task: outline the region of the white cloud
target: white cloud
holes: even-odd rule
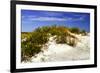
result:
[[[63,18],[53,17],[43,17],[31,16],[22,16],[22,20],[23,19],[30,21],[80,21],[84,20],[84,17],[75,18],[67,17]]]
[[[37,16],[34,15],[33,17],[33,15],[25,16],[23,14],[22,19],[29,19],[37,17]]]
[[[74,18],[71,20],[76,21],[80,21],[84,20],[85,16],[84,18],[83,16],[78,18]]]
[[[35,21],[66,21],[68,19],[62,18],[50,17],[36,17],[38,18],[33,18],[30,20]]]

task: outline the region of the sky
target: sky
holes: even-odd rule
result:
[[[81,30],[86,30],[84,31],[90,32],[90,14],[88,13],[84,13],[76,12],[78,13],[74,12],[68,12],[54,11],[50,11],[36,10],[21,10],[21,26],[22,26],[21,28],[22,32],[31,32],[37,28],[39,27],[46,26],[50,26],[55,25],[59,26],[72,27],[77,27]]]

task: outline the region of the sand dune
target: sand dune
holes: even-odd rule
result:
[[[54,38],[55,36],[49,38],[48,44],[47,42],[46,44],[42,49],[44,50],[38,54],[37,55],[32,57],[32,62],[49,62],[60,61],[75,60],[84,60],[89,59],[90,51],[90,40],[89,35],[85,36],[77,35],[76,36],[79,40],[76,45],[75,47],[70,46],[66,44],[56,44],[56,42]]]

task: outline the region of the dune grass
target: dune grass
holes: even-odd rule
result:
[[[75,38],[72,37],[70,33],[74,33],[77,34],[81,33],[85,33],[85,31],[82,31],[82,32],[78,29],[80,28],[69,28],[62,26],[57,26],[53,25],[55,26],[48,26],[40,27],[35,30],[34,31],[29,33],[30,32],[25,32],[23,33],[22,31],[21,36],[21,38],[22,40],[26,38],[26,40],[22,41],[21,42],[21,61],[28,62],[26,61],[31,61],[32,56],[34,56],[43,50],[41,49],[43,46],[44,45],[49,41],[49,37],[55,36],[56,34],[56,43],[59,44],[67,44],[71,46],[75,46],[76,45]]]

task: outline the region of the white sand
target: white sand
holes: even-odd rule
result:
[[[43,47],[43,52],[41,52],[34,57],[32,57],[32,62],[49,62],[54,61],[52,62],[56,61],[60,61],[75,60],[84,60],[89,59],[90,55],[89,57],[90,53],[90,40],[89,36],[90,35],[86,36],[77,35],[77,38],[80,40],[76,43],[78,44],[74,47],[70,46],[66,44],[56,44],[55,40],[54,39],[55,35],[54,37],[50,37],[49,40],[49,41],[46,45],[46,47]]]

